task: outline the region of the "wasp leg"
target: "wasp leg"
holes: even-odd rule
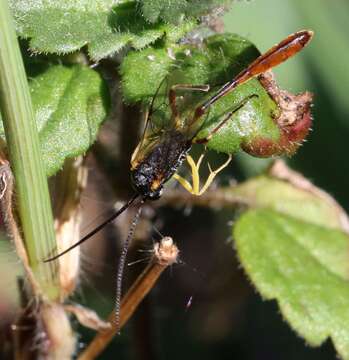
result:
[[[209,85],[201,85],[181,84],[176,84],[172,86],[171,87],[169,91],[169,103],[171,108],[173,119],[174,117],[176,124],[177,122],[179,126],[179,115],[176,103],[177,95],[177,91],[180,90],[197,91],[201,91],[205,92],[209,91],[210,87]]]
[[[190,155],[186,156],[187,163],[190,165],[192,174],[192,185],[185,179],[177,173],[175,173],[173,177],[189,192],[193,194],[197,194],[199,191],[200,183],[199,170],[203,157],[204,159],[204,154],[202,154],[196,163]]]
[[[191,184],[185,179],[177,173],[176,172],[173,176],[173,178],[177,180],[180,184],[186,190],[190,193],[193,194],[193,189]]]
[[[218,173],[222,171],[224,168],[228,166],[232,159],[232,155],[230,154],[229,153],[228,158],[220,167],[213,171],[212,170],[209,164],[208,164],[210,172],[210,174],[207,179],[204,185],[198,194],[198,195],[202,195],[208,188],[211,184]]]
[[[187,155],[186,159],[191,168],[192,174],[192,184],[193,194],[198,195],[200,191],[200,177],[199,172],[201,163],[204,156],[204,154],[202,154],[196,163],[190,155]]]
[[[240,102],[235,108],[228,113],[226,115],[223,119],[205,138],[199,139],[194,139],[193,142],[196,143],[201,144],[205,144],[210,141],[213,135],[218,131],[226,124],[228,120],[230,120],[233,114],[240,110],[249,100],[255,97],[259,97],[257,96],[259,95],[253,94],[247,97]],[[197,133],[201,130],[202,126],[201,126]]]
[[[185,179],[176,173],[174,177],[187,191],[194,195],[199,196],[203,194],[208,188],[212,183],[217,174],[225,168],[230,162],[232,158],[230,154],[226,162],[223,163],[220,167],[213,171],[208,163],[210,174],[202,188],[200,190],[200,166],[204,156],[204,154],[202,154],[196,163],[190,155],[187,155],[187,161],[191,168],[192,174],[192,185]]]

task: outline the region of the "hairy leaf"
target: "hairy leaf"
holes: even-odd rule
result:
[[[222,0],[140,0],[144,17],[150,22],[154,22],[160,19],[169,23],[177,23],[185,18],[196,17],[200,15],[205,15],[211,12],[218,7],[223,7],[232,1]]]
[[[72,67],[66,67],[58,65],[49,67],[45,72],[30,80],[30,88],[40,140],[43,160],[45,164],[47,176],[52,175],[62,167],[65,158],[77,156],[84,153],[96,139],[98,128],[105,117],[108,104],[108,94],[104,83],[97,72],[86,67],[77,65]]]
[[[233,234],[238,255],[246,272],[263,297],[267,299],[276,299],[283,315],[292,328],[313,345],[319,345],[330,336],[338,352],[344,359],[349,359],[349,220],[345,212],[333,198],[322,190],[316,187],[301,175],[287,168],[282,161],[277,161],[271,168],[268,175],[259,176],[228,190],[226,196],[231,193],[244,199],[250,209],[238,219],[233,230]]]
[[[66,157],[73,157],[84,153],[95,140],[99,126],[106,116],[106,105],[108,98],[106,88],[100,76],[94,71],[86,67],[76,66],[69,68],[61,66],[54,66],[41,76],[30,83],[33,103],[37,119],[42,151],[48,175],[51,175],[61,167]]]
[[[284,215],[273,210],[260,209],[249,211],[240,218],[234,229],[234,236],[236,240],[236,247],[243,266],[249,277],[265,299],[276,299],[282,314],[293,329],[311,345],[319,345],[330,337],[342,358],[349,359],[349,288],[348,235],[341,231],[324,227],[300,220],[288,215]],[[280,203],[284,199],[280,196]]]
[[[252,207],[263,208],[268,208],[283,214],[317,225],[330,228],[349,230],[347,216],[337,203],[327,194],[314,186],[304,179],[306,187],[302,188],[291,183],[268,175],[261,175],[247,181],[232,189],[227,191],[228,194],[231,190],[235,195],[243,197]]]
[[[21,37],[30,39],[30,46],[33,51],[39,52],[64,54],[77,50],[86,45],[92,59],[97,60],[115,53],[125,46],[130,45],[137,49],[141,49],[158,39],[166,36],[175,41],[193,28],[195,22],[191,21],[176,26],[159,22],[153,24],[147,23],[139,10],[135,1],[124,1],[116,2],[112,0],[100,0],[96,1],[80,0],[72,2],[68,0],[45,2],[37,0],[12,0],[11,5],[15,20],[18,33]]]

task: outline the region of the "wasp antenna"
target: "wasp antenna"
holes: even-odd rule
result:
[[[83,243],[97,233],[109,223],[113,221],[127,209],[139,196],[139,194],[135,194],[128,202],[112,215],[97,227],[77,242],[62,252],[50,258],[43,260],[44,263],[49,262],[57,259]]]
[[[139,206],[131,224],[126,240],[123,246],[121,254],[117,271],[116,295],[115,306],[115,324],[117,332],[119,334],[120,326],[120,310],[121,306],[122,286],[123,275],[128,249],[138,222],[139,218],[141,214],[142,208],[144,202],[143,199]]]
[[[165,237],[159,230],[155,225],[153,225],[153,229],[158,236],[160,236],[161,239]]]

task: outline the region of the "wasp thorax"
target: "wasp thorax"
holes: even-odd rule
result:
[[[161,195],[163,188],[163,184],[170,179],[177,170],[191,146],[191,142],[187,140],[183,134],[174,130],[166,133],[160,138],[158,144],[155,146],[138,163],[131,172],[131,178],[133,186],[138,193],[145,199],[154,200],[158,199]]]

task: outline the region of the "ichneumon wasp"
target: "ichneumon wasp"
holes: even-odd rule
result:
[[[155,105],[156,93],[146,113],[146,122],[142,138],[131,157],[131,180],[135,193],[131,199],[110,217],[76,243],[62,252],[44,261],[46,262],[55,260],[81,244],[98,232],[106,225],[115,219],[137,200],[138,208],[131,225],[129,233],[124,245],[120,259],[117,277],[117,293],[116,306],[118,319],[120,303],[122,276],[128,247],[140,215],[143,203],[150,200],[156,200],[160,198],[165,184],[172,177],[176,178],[183,187],[194,195],[201,195],[209,186],[215,177],[223,168],[227,166],[231,159],[230,155],[225,163],[213,172],[210,168],[210,174],[200,190],[199,173],[199,168],[202,161],[202,155],[196,163],[188,153],[194,143],[206,144],[228,121],[233,121],[233,115],[245,105],[254,95],[245,98],[236,106],[225,114],[220,121],[205,138],[198,139],[197,136],[205,122],[205,118],[211,106],[240,85],[264,73],[295,55],[307,45],[313,36],[313,31],[303,30],[290,35],[265,53],[257,58],[247,67],[216,91],[214,95],[200,103],[190,114],[187,118],[183,119],[178,107],[178,91],[203,92],[207,93],[210,89],[210,85],[175,84],[170,87],[167,94],[170,111],[170,116],[167,127],[158,129],[154,128],[151,123]],[[177,174],[177,170],[185,159],[186,159],[192,171],[192,184]]]

